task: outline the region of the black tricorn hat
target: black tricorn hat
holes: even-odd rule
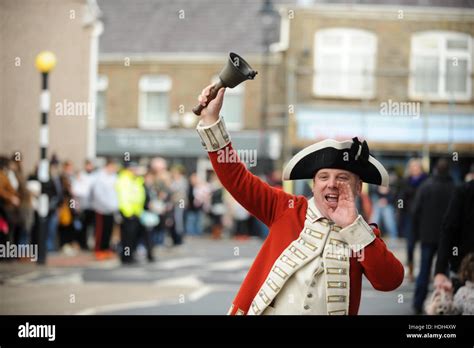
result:
[[[363,182],[389,187],[389,177],[387,172],[383,165],[370,154],[367,142],[361,143],[357,137],[351,140],[343,141],[342,142],[331,139],[327,139],[309,146],[297,153],[289,162],[286,166],[283,172],[283,180],[313,179],[317,171],[324,168],[329,168],[346,170],[358,175]]]

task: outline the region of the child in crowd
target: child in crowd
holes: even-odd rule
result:
[[[464,258],[461,264],[459,272],[461,281],[466,283],[456,292],[454,298],[454,310],[456,314],[469,315],[474,315],[474,253],[468,253]]]

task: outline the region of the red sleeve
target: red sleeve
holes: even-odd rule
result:
[[[388,249],[385,243],[380,237],[380,231],[376,228],[373,229],[376,236],[373,242],[368,245],[362,250],[364,254],[359,254],[360,262],[363,268],[364,273],[374,288],[381,291],[392,291],[399,287],[403,281],[404,277],[404,268],[400,261]]]
[[[296,197],[281,190],[272,187],[248,171],[243,163],[241,162],[230,142],[226,147],[214,152],[209,152],[209,157],[212,163],[214,169],[222,184],[239,203],[252,214],[268,226],[271,226],[276,219],[288,208],[295,204]]]

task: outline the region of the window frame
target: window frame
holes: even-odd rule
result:
[[[451,31],[442,31],[434,30],[432,31],[423,31],[415,33],[411,36],[410,53],[410,63],[409,86],[408,88],[409,98],[413,100],[434,101],[470,101],[472,97],[472,77],[473,43],[473,38],[467,33]],[[415,64],[417,56],[436,57],[438,61],[438,88],[437,92],[419,92],[415,90],[415,77],[416,73]],[[446,62],[454,58],[463,59],[467,60],[466,92],[462,93],[457,92],[453,93],[446,91],[446,83],[447,79],[446,68]],[[451,39],[467,39],[468,48],[465,51],[447,48],[447,41]],[[417,46],[418,41],[430,37],[434,37],[437,41],[437,50],[432,50]]]
[[[148,129],[166,129],[170,128],[171,124],[170,114],[169,99],[169,95],[172,88],[172,80],[170,76],[165,74],[149,74],[140,76],[139,85],[139,97],[138,114],[139,112],[138,124],[139,128]],[[168,105],[167,116],[165,121],[154,121],[146,120],[145,116],[147,112],[147,94],[152,92],[165,93],[167,96],[168,101]],[[158,79],[163,78],[162,84],[163,82],[163,87],[152,86],[151,79]]]
[[[373,99],[376,94],[376,76],[378,45],[378,38],[376,33],[365,29],[346,27],[334,27],[317,30],[314,35],[313,65],[314,71],[312,85],[312,94],[316,97],[323,97],[349,99]],[[368,72],[371,76],[371,85],[369,90],[365,91],[361,89],[356,94],[350,86],[350,76],[348,73],[351,59],[350,59],[353,47],[350,42],[350,37],[355,34],[362,34],[367,36],[367,42],[371,40],[369,44],[365,47],[361,47],[358,51],[367,51],[372,55],[372,66],[369,67]],[[341,68],[342,86],[336,91],[329,92],[321,88],[322,81],[318,79],[318,73],[321,55],[327,52],[339,54],[342,60]],[[333,34],[341,35],[343,48],[332,49],[323,46],[322,42],[325,35],[335,35]]]

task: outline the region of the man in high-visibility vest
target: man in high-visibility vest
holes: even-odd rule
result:
[[[144,183],[143,178],[137,175],[137,165],[132,162],[125,162],[124,167],[119,173],[116,185],[118,195],[119,209],[122,217],[121,230],[121,242],[122,246],[121,257],[122,263],[132,263],[139,233],[140,225],[139,218],[144,209],[145,195]]]

